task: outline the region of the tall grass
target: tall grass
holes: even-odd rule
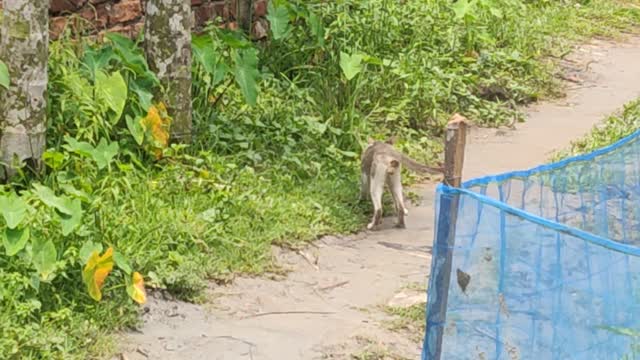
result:
[[[17,194],[31,209],[25,220],[32,230],[30,242],[15,256],[0,255],[0,359],[85,359],[110,353],[109,331],[136,324],[136,308],[124,289],[127,266],[118,265],[104,283],[102,302],[95,302],[86,292],[82,274],[85,264],[82,254],[89,244],[113,248],[144,276],[148,288],[163,288],[182,299],[199,300],[208,280],[226,281],[238,273],[259,274],[277,269],[270,254],[271,245],[298,246],[323,234],[352,232],[361,229],[369,204],[357,204],[357,159],[365,138],[401,135],[400,149],[428,163],[438,159],[443,126],[452,112],[461,112],[479,123],[493,127],[522,118],[517,106],[556,93],[555,68],[548,55],[561,56],[574,42],[595,35],[613,36],[639,22],[638,2],[597,0],[578,2],[494,0],[463,1],[433,0],[385,0],[295,1],[275,0],[273,6],[283,7],[288,29],[257,45],[233,33],[212,29],[194,40],[194,110],[195,140],[193,146],[160,146],[154,137],[163,132],[166,119],[152,95],[159,87],[137,44],[113,35],[104,44],[65,37],[51,45],[48,150],[44,160],[48,170],[37,178],[27,174],[0,189],[2,197]],[[34,185],[36,181],[52,191],[59,200],[79,204],[82,219],[67,235],[61,232],[61,223],[69,219],[43,202]],[[114,91],[96,80],[104,75],[123,80],[127,88],[123,117],[114,120],[114,110],[94,93]],[[56,249],[50,275],[43,279],[31,256],[34,242],[50,241]],[[236,81],[239,72],[256,83],[247,85]]]

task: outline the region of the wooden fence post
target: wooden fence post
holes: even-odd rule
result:
[[[453,248],[455,244],[455,231],[458,212],[459,194],[451,193],[441,193],[440,198],[436,238],[434,240],[434,256],[428,298],[428,305],[427,324],[435,325],[427,335],[424,346],[424,354],[427,360],[441,360],[444,328],[446,324],[446,313],[449,288],[452,272]],[[445,170],[444,185],[456,188],[461,186],[462,173],[464,162],[464,154],[466,142],[467,122],[465,118],[456,113],[447,125],[445,141]]]

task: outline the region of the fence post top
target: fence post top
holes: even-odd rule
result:
[[[456,113],[454,114],[453,114],[449,121],[447,125],[447,129],[456,129],[462,126],[466,126],[469,125],[469,120],[465,117],[459,114],[460,113]]]

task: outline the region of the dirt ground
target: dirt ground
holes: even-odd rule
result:
[[[412,285],[418,284],[424,288],[429,275],[434,217],[433,208],[435,184],[426,184],[414,190],[422,195],[420,205],[410,207],[406,230],[392,229],[393,218],[385,219],[383,230],[344,237],[324,237],[298,254],[273,248],[279,262],[292,272],[280,279],[260,278],[237,278],[232,285],[222,287],[211,285],[208,304],[196,305],[151,298],[141,331],[123,334],[119,358],[131,360],[149,359],[194,360],[277,360],[348,359],[372,344],[386,349],[394,358],[419,359],[422,344],[411,334],[389,330],[386,322],[390,317],[380,308],[391,301],[395,304],[425,302],[425,294]],[[540,103],[528,108],[526,123],[516,125],[517,129],[471,129],[464,168],[464,179],[490,174],[528,168],[546,162],[554,151],[567,146],[570,141],[583,135],[607,115],[621,108],[624,103],[640,96],[640,37],[621,43],[595,41],[580,47],[563,63],[566,67],[568,96],[557,101]]]

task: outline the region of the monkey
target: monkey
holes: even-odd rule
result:
[[[360,193],[358,201],[362,201],[369,197],[373,203],[374,211],[373,218],[367,226],[367,230],[371,230],[382,223],[382,197],[385,184],[389,185],[398,219],[395,228],[406,228],[404,218],[409,214],[404,204],[403,193],[401,178],[401,171],[402,165],[415,172],[421,173],[438,174],[443,172],[443,168],[435,168],[421,164],[396,150],[393,145],[396,141],[395,136],[383,142],[369,138],[368,143],[361,155],[361,176]]]

